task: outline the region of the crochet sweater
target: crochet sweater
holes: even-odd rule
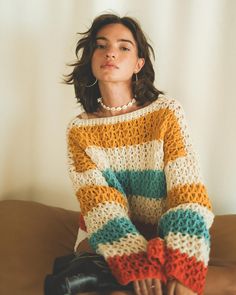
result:
[[[198,162],[191,142],[182,107],[177,101],[162,96],[147,106],[132,112],[112,117],[83,119],[76,117],[70,123],[67,130],[69,169],[70,176],[79,202],[84,224],[91,247],[105,258],[113,274],[122,285],[138,279],[157,278],[164,282],[173,277],[197,293],[202,295],[204,287],[209,257],[210,244],[209,229],[213,221],[213,215],[207,192],[200,175]]]

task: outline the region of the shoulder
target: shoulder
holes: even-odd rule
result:
[[[158,106],[158,108],[165,109],[167,113],[174,115],[176,117],[180,118],[184,116],[184,109],[181,103],[181,102],[174,98],[165,97],[161,97],[161,98],[157,100]]]
[[[162,120],[162,119],[166,122],[171,125],[172,124],[187,125],[185,112],[181,102],[178,100],[174,98],[164,97],[160,97],[162,98],[158,99],[158,107],[156,108],[164,110],[163,111],[163,116],[159,119]]]
[[[175,111],[176,110],[183,109],[182,105],[177,99],[164,96],[161,97],[156,100],[156,102],[160,108],[164,108]]]
[[[98,116],[94,113],[95,114],[83,112],[78,115],[77,115],[70,120],[68,125],[68,129],[69,129],[75,126],[76,124],[76,126],[80,126],[82,123],[82,125],[86,125],[85,123],[87,120],[88,119],[98,118]]]
[[[81,113],[81,114],[77,116],[77,118],[82,119],[89,119],[96,118],[100,117],[96,114],[98,113],[88,113],[85,112]]]
[[[85,112],[82,113],[77,116],[79,119],[87,119],[88,117],[87,113]]]

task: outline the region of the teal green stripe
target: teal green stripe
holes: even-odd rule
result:
[[[108,184],[110,186],[115,188],[119,191],[124,195],[127,195],[123,182],[120,181],[115,172],[109,169],[104,170],[102,173]]]
[[[94,250],[97,250],[98,244],[103,243],[101,244],[110,243],[117,241],[124,237],[129,233],[133,234],[137,234],[138,233],[135,227],[131,222],[129,219],[123,217],[121,218],[115,218],[107,223],[100,229],[95,233],[92,234],[89,240],[90,245],[91,245]]]
[[[191,236],[196,236],[200,238],[204,238],[207,243],[211,242],[210,241],[210,238],[208,228],[207,230],[206,224],[203,217],[198,213],[189,209],[185,210],[181,209],[178,209],[178,210],[167,213],[160,219],[159,226],[161,238],[167,236],[169,232],[185,234],[189,234]]]
[[[110,186],[115,188],[125,195],[138,195],[143,196],[149,198],[161,198],[165,197],[167,193],[166,190],[166,180],[164,172],[160,170],[153,170],[135,171],[131,171],[127,170],[115,172],[110,169],[106,169],[108,170],[103,171],[103,175]]]

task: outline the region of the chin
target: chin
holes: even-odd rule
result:
[[[109,82],[113,83],[112,82],[114,83],[115,82],[119,83],[117,82],[126,82],[126,83],[132,80],[131,79],[131,78],[124,79],[126,78],[122,77],[119,77],[112,75],[104,75],[101,77],[97,79],[101,82],[107,83]]]

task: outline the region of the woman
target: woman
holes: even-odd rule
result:
[[[166,98],[163,93],[154,87],[154,72],[150,57],[153,52],[140,27],[134,19],[127,17],[121,18],[112,14],[105,14],[96,18],[91,27],[78,42],[76,52],[81,54],[66,82],[74,85],[77,98],[86,111],[71,121],[68,128],[68,141],[69,171],[80,206],[82,216],[79,230],[87,232],[88,241],[93,250],[105,258],[113,274],[121,285],[133,282],[135,294],[164,294],[164,288],[167,295],[184,295],[203,294],[210,248],[209,229],[214,219],[207,193],[200,176],[198,165],[189,136],[182,108],[176,100]]]

